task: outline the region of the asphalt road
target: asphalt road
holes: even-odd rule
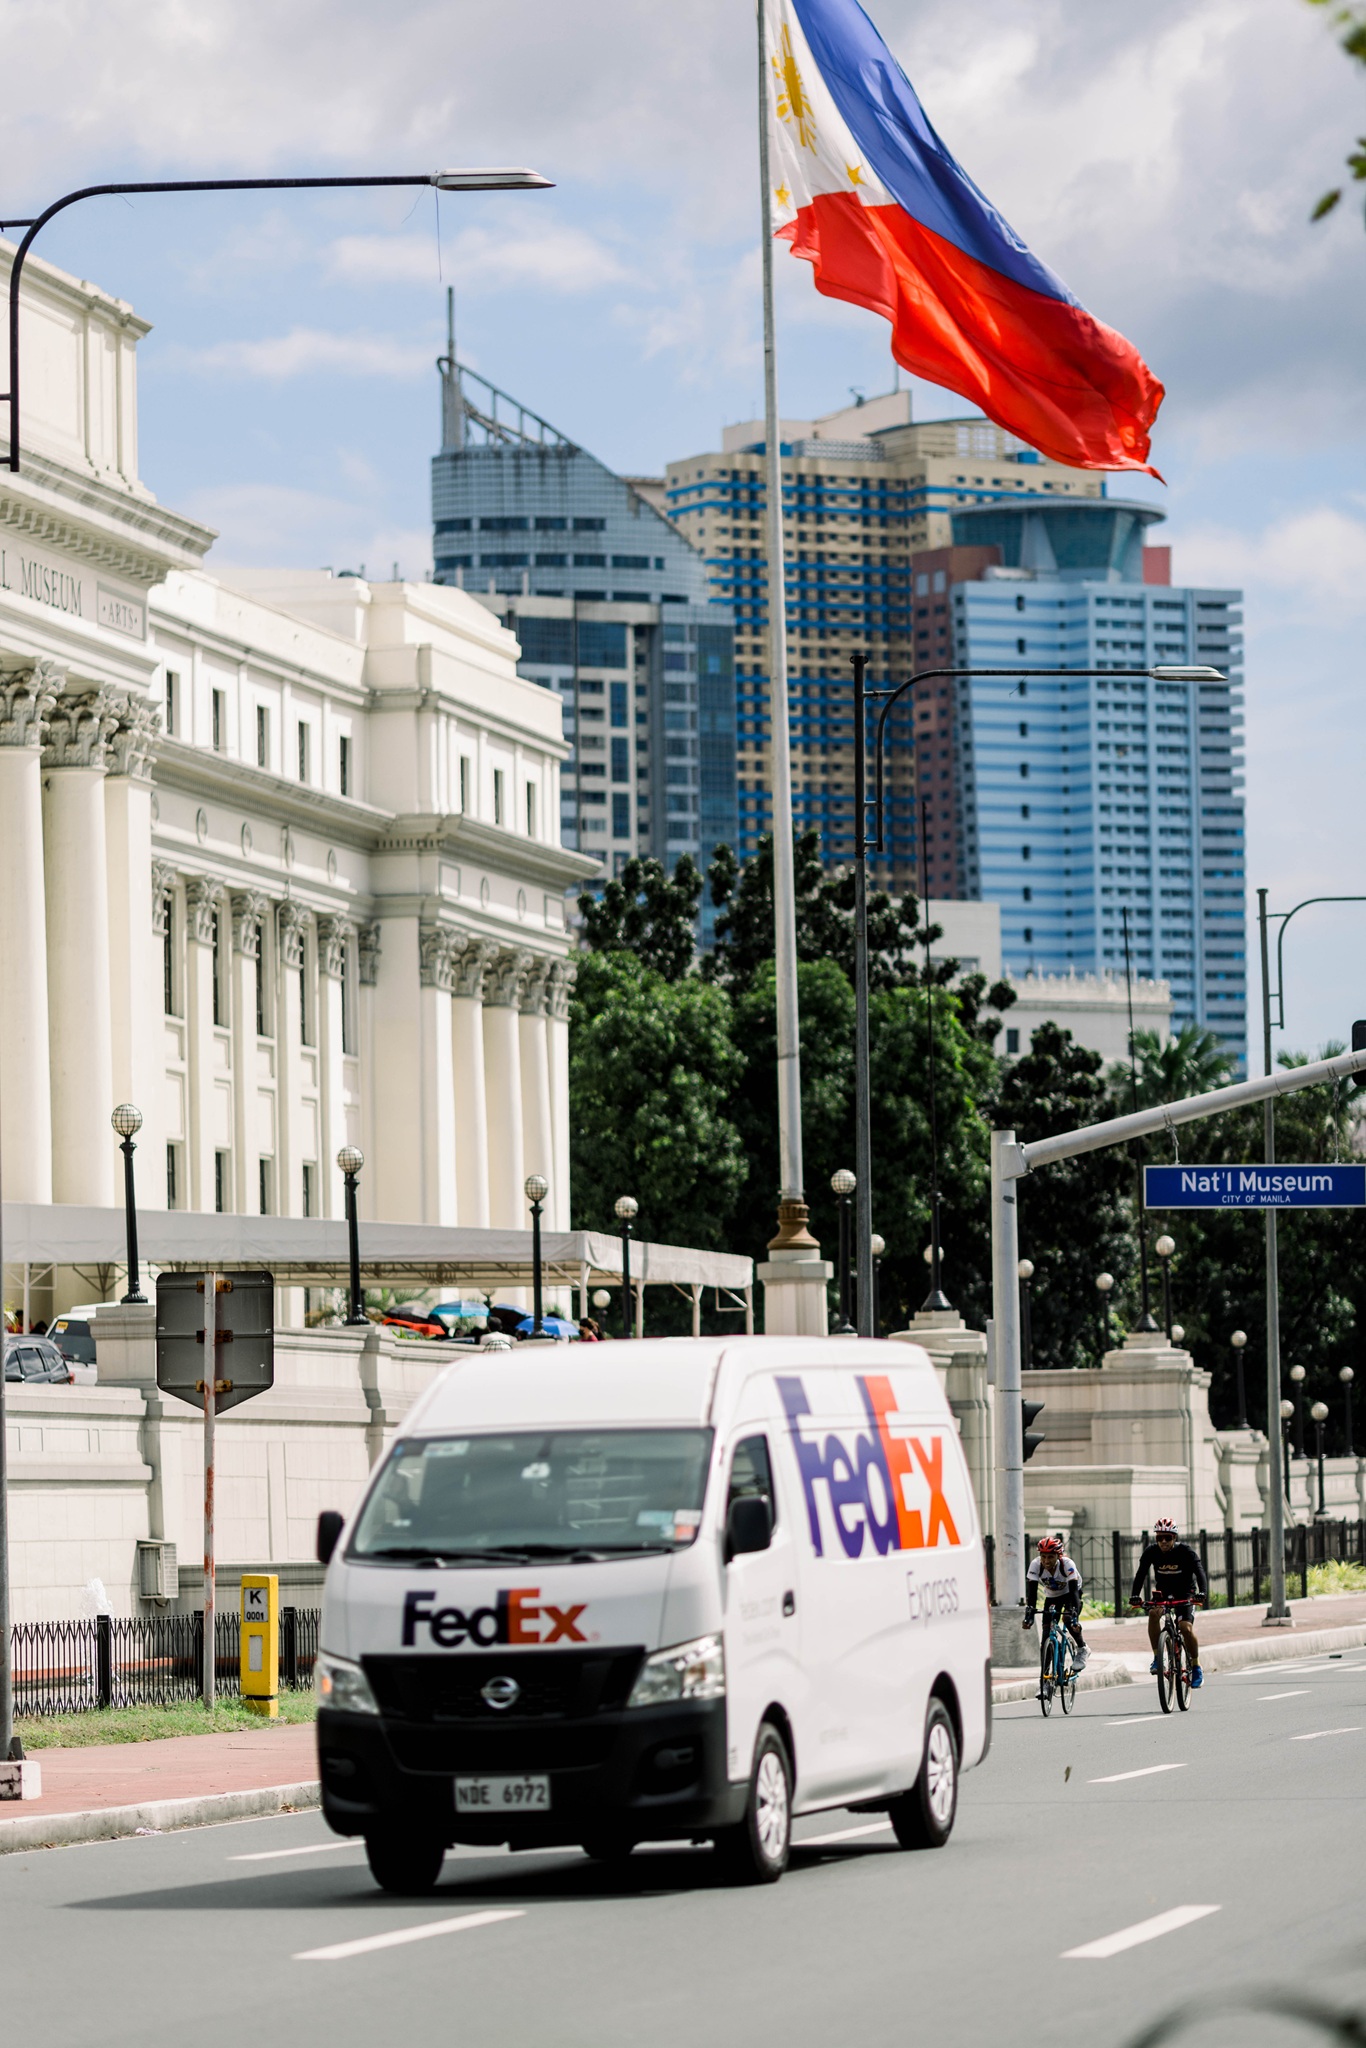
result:
[[[0,1858],[0,1946],[6,2038],[64,2048],[137,2042],[141,2048],[326,2042],[328,2048],[457,2041],[485,2048],[695,2048],[701,2040],[839,2048],[850,2042],[935,2044],[935,2048],[1055,2048],[1059,2040],[1124,2048],[1149,2020],[1194,1996],[1280,1986],[1366,2010],[1366,1651],[1209,1680],[1187,1716],[1161,1717],[1148,1685],[1080,1695],[1070,1720],[1021,1704],[999,1710],[991,1759],[965,1779],[955,1837],[943,1852],[902,1853],[873,1817],[831,1812],[800,1822],[792,1869],[777,1887],[738,1892],[714,1884],[707,1850],[638,1851],[623,1880],[570,1851],[527,1856],[454,1850],[431,1900],[392,1900],[374,1889],[359,1848],[337,1843],[315,1813]],[[1205,2048],[1254,2048],[1309,2039],[1302,2027],[1244,2016],[1206,2021],[1181,2037]]]

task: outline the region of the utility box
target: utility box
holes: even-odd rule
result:
[[[243,1704],[267,1718],[278,1717],[279,1627],[278,1576],[274,1574],[245,1574],[241,1580],[240,1691]]]
[[[179,1588],[177,1552],[175,1542],[154,1539],[137,1540],[138,1588],[140,1597],[164,1605],[175,1602],[178,1598]]]

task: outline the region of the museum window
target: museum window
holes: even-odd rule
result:
[[[226,1213],[228,1206],[228,1198],[230,1155],[227,1151],[217,1150],[214,1155],[214,1204],[216,1213]]]
[[[525,801],[526,831],[528,837],[535,838],[536,834],[536,789],[533,783],[528,782],[525,787]]]
[[[504,823],[504,807],[505,775],[503,770],[495,770],[493,776],[493,794],[494,822],[497,827]]]
[[[315,1196],[316,1168],[314,1164],[306,1162],[302,1164],[302,1186],[301,1191],[302,1215],[307,1218],[315,1213]]]
[[[356,1054],[355,1031],[355,998],[353,990],[353,949],[348,945],[343,948],[340,988],[342,1052],[346,1055]]]
[[[212,1000],[213,1024],[222,1027],[226,1021],[227,1002],[223,966],[223,915],[217,908],[212,915]]]
[[[309,780],[309,729],[305,722],[299,721],[297,727],[297,755],[298,779],[302,784]]]
[[[256,708],[256,740],[257,766],[262,769],[267,769],[269,765],[269,708],[259,703]]]
[[[166,1143],[166,1176],[167,1206],[170,1211],[179,1207],[179,1195],[178,1146],[174,1143]]]
[[[461,814],[468,814],[470,810],[471,761],[469,757],[462,755],[459,760],[459,809]]]
[[[175,928],[175,908],[174,897],[168,892],[164,900],[163,973],[164,1013],[169,1016],[177,1015],[175,1000],[175,948],[174,944]]]
[[[339,741],[339,788],[341,796],[349,796],[351,792],[351,738],[343,734]]]
[[[177,731],[178,720],[179,673],[168,670],[165,677],[165,727],[167,735],[174,737]]]
[[[225,697],[221,690],[214,689],[211,693],[212,748],[216,752],[224,751],[225,725]]]
[[[266,965],[265,956],[265,934],[263,924],[258,920],[256,927],[255,970],[255,1007],[256,1029],[258,1037],[273,1038],[274,1034],[269,1025],[267,1013]]]
[[[272,1193],[273,1163],[271,1159],[263,1157],[258,1160],[259,1178],[259,1209],[261,1215],[266,1216],[272,1213]]]

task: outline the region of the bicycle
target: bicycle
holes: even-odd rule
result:
[[[1177,1610],[1189,1604],[1188,1600],[1171,1600],[1155,1598],[1147,1604],[1164,1609],[1157,1652],[1157,1684],[1161,1709],[1164,1714],[1171,1714],[1174,1705],[1181,1712],[1187,1711],[1190,1703],[1193,1664],[1178,1625]]]
[[[1061,1704],[1064,1715],[1070,1714],[1075,1697],[1076,1686],[1075,1645],[1065,1624],[1062,1605],[1054,1604],[1048,1633],[1042,1645],[1040,1685],[1038,1696],[1044,1717],[1050,1714],[1055,1692]]]

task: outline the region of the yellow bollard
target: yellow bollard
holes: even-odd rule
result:
[[[278,1576],[273,1574],[244,1574],[241,1583],[240,1688],[243,1704],[265,1717],[278,1718],[279,1625]]]

